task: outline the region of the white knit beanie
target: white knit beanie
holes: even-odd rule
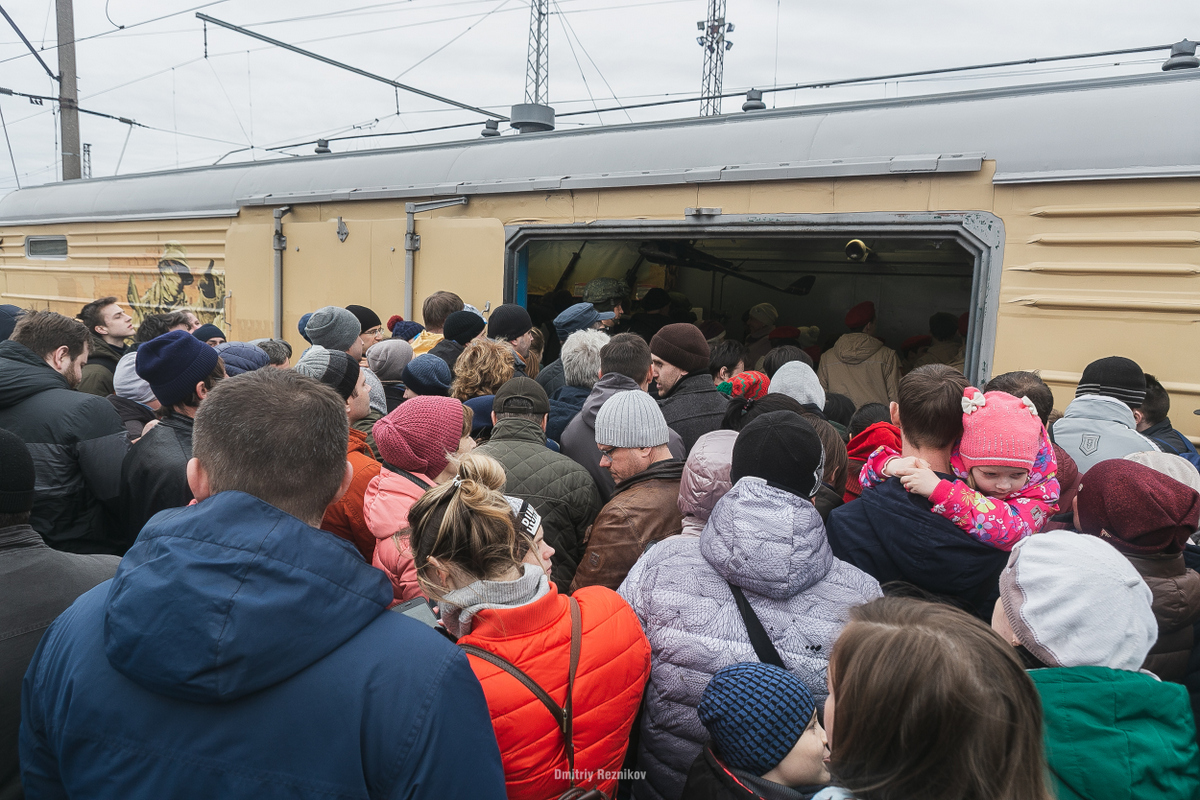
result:
[[[597,414],[595,422],[595,440],[598,445],[625,448],[636,448],[653,447],[668,444],[670,431],[658,404],[648,393],[638,390],[616,392],[602,406]]]
[[[1009,624],[1020,643],[1044,664],[1057,667],[1100,666],[1137,672],[1157,639],[1158,625],[1151,607],[1153,597],[1149,587],[1126,558],[1103,539],[1069,531],[1052,531],[1029,536],[1015,546],[999,581],[1002,604]]]
[[[811,367],[801,361],[792,361],[782,365],[770,380],[768,394],[782,394],[793,398],[802,405],[811,404],[823,410],[826,402],[825,392],[817,376]]]

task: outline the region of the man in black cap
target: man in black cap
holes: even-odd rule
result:
[[[1054,441],[1076,461],[1081,476],[1094,465],[1104,460],[1122,458],[1130,453],[1159,450],[1153,442],[1137,431],[1143,417],[1141,409],[1147,394],[1145,374],[1140,366],[1129,358],[1111,356],[1094,361],[1085,368],[1072,401],[1065,410],[1063,417],[1052,425]]]
[[[33,459],[20,438],[0,428],[0,599],[0,797],[21,798],[17,738],[20,722],[20,701],[23,676],[45,630],[78,596],[113,576],[121,559],[108,555],[80,555],[58,552],[50,548],[29,524],[34,495],[35,473]]]
[[[372,309],[359,305],[352,304],[345,307],[358,321],[360,325],[360,331],[359,340],[362,346],[362,355],[365,356],[366,352],[377,342],[387,337],[387,333],[384,329],[382,321]]]
[[[503,304],[492,312],[488,322],[487,337],[507,343],[514,352],[515,376],[524,376],[526,372],[526,363],[532,343],[532,320],[527,310],[518,304]]]
[[[492,419],[494,426],[491,439],[476,450],[497,459],[504,467],[507,477],[505,493],[528,501],[542,515],[546,542],[555,549],[551,577],[562,592],[568,591],[584,548],[585,535],[602,506],[598,490],[588,471],[570,458],[550,450],[546,445],[545,430],[550,404],[544,389],[529,377],[519,376],[507,381],[496,393],[493,403]]]
[[[435,355],[445,361],[453,374],[456,362],[468,343],[484,333],[487,323],[483,317],[473,311],[463,310],[449,314],[443,325],[443,338],[429,350],[430,354]]]

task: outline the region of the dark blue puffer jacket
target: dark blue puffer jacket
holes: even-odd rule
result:
[[[948,520],[932,511],[928,499],[906,492],[899,479],[891,478],[873,488],[864,490],[860,498],[833,510],[827,522],[828,539],[834,555],[872,575],[887,590],[886,583],[902,580],[950,601],[990,622],[994,604],[999,595],[998,578],[1008,561],[1008,554],[977,541]],[[953,476],[941,475],[943,479],[954,481]]]
[[[147,524],[112,580],[83,595],[46,633],[24,679],[20,741],[23,779],[28,797],[156,799],[170,797],[503,798],[505,777],[481,687],[462,652],[427,626],[386,609],[393,595],[385,574],[363,562],[354,547],[247,494],[226,491],[191,507],[160,512]]]

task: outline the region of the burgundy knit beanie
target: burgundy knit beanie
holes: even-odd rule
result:
[[[663,327],[652,338],[650,344],[651,353],[666,362],[688,373],[708,371],[710,358],[710,348],[703,334],[698,327],[690,323],[675,323]]]
[[[386,462],[406,471],[434,478],[444,470],[449,461],[449,456],[458,451],[463,429],[463,404],[452,398],[433,396],[418,396],[407,400],[390,413],[375,423],[372,430],[380,454]]]
[[[963,465],[968,470],[976,466],[1002,466],[1031,470],[1041,446],[1043,428],[1032,402],[1025,398],[1020,399],[1003,392],[989,392],[985,395],[974,387],[966,387],[962,401],[963,415],[963,434],[958,448]]]
[[[1180,553],[1200,522],[1200,494],[1184,484],[1149,467],[1123,459],[1101,461],[1086,472],[1077,496],[1077,508],[1082,532],[1101,537],[1123,552],[1131,554]]]

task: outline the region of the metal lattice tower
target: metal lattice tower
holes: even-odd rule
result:
[[[734,45],[725,35],[734,31],[734,25],[725,21],[726,0],[709,0],[707,20],[697,22],[697,27],[702,33],[696,40],[704,50],[704,68],[702,84],[700,116],[718,115],[721,113],[721,101],[724,53]]]
[[[525,95],[525,103],[530,104],[549,105],[548,91],[549,71],[549,0],[530,0],[531,11]]]

